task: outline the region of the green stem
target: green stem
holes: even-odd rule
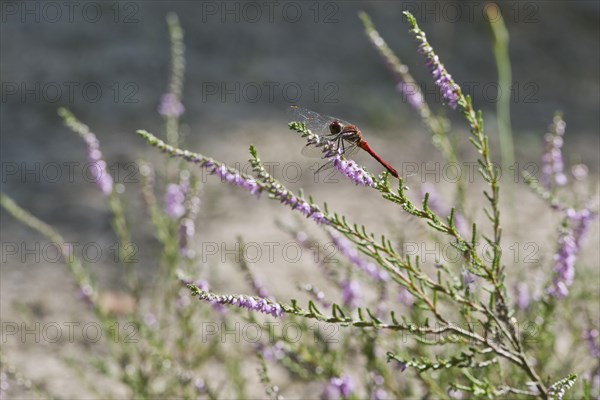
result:
[[[502,161],[505,168],[513,165],[515,158],[511,124],[510,109],[512,77],[509,53],[509,36],[500,11],[496,4],[488,3],[485,8],[487,18],[490,24],[493,36],[493,47],[498,73],[499,97],[496,104],[497,118],[497,126],[499,135]]]

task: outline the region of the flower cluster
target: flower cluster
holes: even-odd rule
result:
[[[209,292],[209,282],[203,279],[199,279],[192,284],[195,285],[200,291]],[[221,314],[225,314],[227,311],[223,304],[215,302],[212,305],[213,310]],[[181,279],[181,277],[180,276],[180,281],[182,281],[185,285],[189,285],[193,283],[190,280]]]
[[[227,182],[236,186],[238,186],[243,188],[252,194],[259,194],[261,188],[253,178],[245,177],[241,176],[239,172],[229,169],[223,164],[218,165],[211,161],[207,161],[202,163],[202,167],[207,169],[210,174],[220,177],[223,182]]]
[[[566,221],[558,240],[558,250],[554,257],[555,263],[554,271],[555,275],[551,286],[547,292],[552,296],[561,299],[568,295],[568,288],[573,282],[575,271],[575,262],[579,251],[592,219],[596,215],[588,209],[584,209],[578,212],[569,208],[566,212]]]
[[[351,377],[345,375],[342,377],[335,377],[330,379],[325,388],[322,397],[325,399],[330,400],[342,398],[345,399],[349,398],[354,390],[355,385]]]
[[[343,256],[347,259],[354,265],[366,273],[374,279],[378,281],[387,281],[389,277],[388,273],[383,270],[379,270],[375,264],[364,260],[364,258],[360,257],[358,250],[352,245],[352,243],[339,234],[332,230],[329,230],[328,233],[334,244]]]
[[[282,203],[291,206],[292,210],[297,210],[301,213],[307,217],[312,218],[316,222],[320,224],[327,224],[329,223],[324,214],[317,208],[313,206],[303,199],[293,195],[294,194],[280,187],[275,187],[271,192],[274,198],[279,199]]]
[[[232,305],[247,309],[251,311],[255,311],[274,316],[275,317],[279,317],[284,313],[280,305],[269,300],[262,298],[243,295],[219,295],[204,291],[195,286],[191,287],[200,300],[206,301],[214,305],[218,304],[223,305]]]
[[[167,93],[162,95],[160,104],[158,108],[158,113],[164,117],[180,117],[184,113],[185,109],[183,105],[180,101],[175,94]]]
[[[419,53],[426,57],[426,64],[433,76],[443,98],[452,109],[456,109],[456,107],[460,98],[460,88],[453,80],[451,75],[449,74],[428,42],[425,33],[417,26],[413,16],[404,12],[411,24],[411,32],[419,43],[418,48]]]
[[[179,244],[181,254],[186,257],[192,257],[195,253],[189,249],[189,245],[195,233],[195,219],[198,213],[200,205],[200,198],[192,191],[189,180],[190,174],[188,170],[182,170],[180,174],[180,180],[179,184],[168,184],[165,192],[164,203],[164,209],[167,216],[174,220],[179,220]]]
[[[341,149],[337,149],[334,155],[328,158],[332,162],[335,168],[343,174],[345,175],[357,185],[367,186],[371,187],[374,186],[374,181],[370,175],[363,169],[359,166],[352,160],[347,160],[342,157]]]
[[[562,152],[563,140],[566,124],[560,115],[555,115],[553,123],[550,127],[550,132],[546,133],[545,137],[546,147],[546,151],[542,157],[542,164],[540,182],[547,189],[553,185],[564,186],[567,182],[567,178],[563,171],[564,167]]]
[[[457,86],[452,79],[451,75],[446,70],[439,60],[437,55],[424,53],[432,48],[427,45],[418,47],[427,58],[426,64],[435,79],[435,83],[440,90],[442,97],[446,100],[449,107],[455,110],[459,99]]]

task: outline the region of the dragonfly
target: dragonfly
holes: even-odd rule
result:
[[[359,149],[363,149],[391,173],[394,177],[399,178],[398,172],[388,163],[381,158],[369,145],[363,138],[359,129],[354,125],[338,118],[326,116],[304,108],[292,105],[289,109],[289,113],[295,117],[298,122],[303,122],[310,131],[334,143],[337,149],[347,158]],[[309,157],[318,154],[322,156],[321,149],[311,144],[307,144],[301,152]],[[330,168],[334,165],[330,162],[317,169],[316,173]]]

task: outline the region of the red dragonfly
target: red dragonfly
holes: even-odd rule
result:
[[[303,122],[310,131],[334,143],[337,149],[340,149],[343,155],[347,157],[356,152],[359,148],[364,150],[374,158],[395,177],[399,177],[397,171],[386,162],[376,153],[371,149],[367,142],[362,137],[360,130],[354,125],[337,118],[321,115],[315,112],[296,106],[291,106],[288,111],[296,118],[298,122]],[[307,144],[301,153],[311,156],[315,155],[315,150],[322,156],[321,150],[313,145]],[[333,164],[329,163],[322,166],[317,172],[330,168]]]

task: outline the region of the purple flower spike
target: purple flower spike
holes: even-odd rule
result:
[[[547,189],[554,185],[559,186],[564,186],[567,182],[567,178],[564,172],[564,163],[562,153],[563,140],[566,124],[559,114],[554,117],[553,123],[550,127],[549,132],[545,135],[546,151],[542,157],[542,162],[540,182]]]
[[[341,152],[338,148],[332,157],[329,158],[337,170],[346,176],[351,180],[357,185],[367,186],[372,187],[374,186],[374,181],[364,169],[357,165],[354,161],[350,160],[346,160],[342,159]]]
[[[403,95],[405,99],[411,106],[417,110],[420,110],[423,106],[423,96],[421,92],[416,83],[408,83],[404,81],[400,81],[397,86],[397,88]]]
[[[322,213],[318,211],[317,212],[313,212],[310,217],[316,222],[319,224],[327,225],[329,222],[323,213]]]
[[[271,301],[261,298],[242,295],[218,295],[199,289],[198,298],[214,305],[230,305],[237,306],[241,308],[245,308],[251,311],[255,311],[274,316],[275,317],[279,317],[284,313],[280,305]]]
[[[183,105],[179,100],[176,95],[170,93],[162,95],[160,104],[158,110],[159,114],[165,117],[179,117],[184,113],[185,109]]]
[[[185,208],[184,204],[185,198],[185,194],[184,190],[181,185],[175,184],[169,184],[166,189],[164,203],[165,201],[165,211],[168,216],[173,219],[177,219],[183,216],[185,212]]]
[[[211,162],[205,162],[202,166],[207,168],[211,174],[219,176],[223,182],[227,182],[232,184],[243,188],[248,191],[252,194],[258,195],[261,188],[253,178],[245,178],[241,176],[238,172],[231,171],[224,165],[215,165]]]
[[[358,251],[349,240],[331,230],[328,232],[333,243],[344,257],[357,267],[377,281],[387,281],[389,277],[388,273],[384,270],[379,270],[375,264],[366,261],[360,256]]]
[[[342,297],[344,305],[349,309],[353,309],[357,308],[360,304],[361,288],[359,282],[355,280],[346,280],[342,285]]]
[[[591,221],[596,215],[588,209],[584,209],[578,212],[572,209],[566,209],[566,225],[561,232],[558,241],[558,249],[554,257],[555,263],[555,276],[553,280],[552,286],[547,289],[548,294],[556,298],[561,299],[567,296],[569,291],[568,288],[573,282],[575,274],[575,263],[584,238],[588,230]]]
[[[104,195],[108,196],[112,193],[113,185],[113,178],[108,172],[106,163],[102,158],[102,154],[99,148],[99,143],[95,134],[89,131],[82,135],[87,145],[87,153],[90,172],[93,180]]]
[[[419,112],[423,111],[424,102],[422,94],[420,89],[409,73],[408,69],[394,53],[389,47],[379,33],[374,27],[369,17],[362,15],[361,17],[368,37],[370,41],[382,57],[386,65],[394,76],[397,82],[397,88],[402,94],[406,101]]]
[[[411,25],[411,31],[419,43],[418,48],[418,52],[426,57],[426,65],[432,74],[436,85],[438,87],[443,98],[449,107],[456,110],[461,94],[461,89],[453,80],[451,75],[447,71],[434,51],[428,42],[425,33],[417,26],[416,21],[412,15],[407,15],[408,18]]]
[[[590,353],[594,358],[600,358],[600,343],[598,340],[600,335],[598,329],[588,328],[584,333],[584,338],[587,342]]]
[[[307,217],[311,218],[320,224],[328,224],[327,220],[323,213],[317,208],[310,205],[306,200],[295,197],[285,190],[282,190],[278,188],[274,188],[271,192],[274,198],[278,199],[284,204],[291,206],[292,209],[298,211]]]
[[[516,305],[518,309],[523,310],[527,309],[529,305],[530,301],[530,297],[529,290],[527,283],[523,282],[520,282],[515,285],[516,299]]]
[[[427,57],[426,64],[433,76],[442,96],[451,108],[455,109],[458,103],[457,86],[452,79],[451,75],[447,73],[443,65],[440,61],[438,56],[431,51],[425,56]]]

